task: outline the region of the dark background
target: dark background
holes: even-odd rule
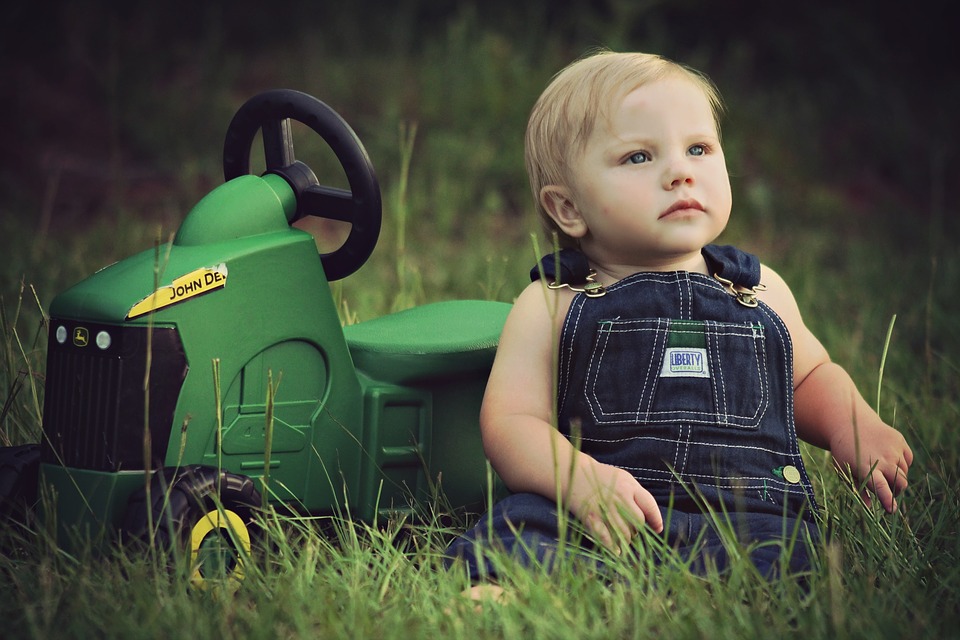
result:
[[[477,69],[445,57],[444,43],[455,37],[498,38],[507,57],[532,70],[528,92],[517,91],[512,120],[491,124],[487,134],[505,139],[501,157],[514,156],[526,113],[549,74],[593,46],[654,51],[702,69],[718,83],[731,111],[724,131],[740,153],[732,174],[758,169],[779,171],[785,180],[824,182],[871,216],[942,219],[935,227],[956,238],[956,204],[949,190],[956,183],[959,105],[957,23],[944,3],[922,0],[904,3],[875,2],[629,1],[566,2],[534,1],[430,2],[422,0],[333,2],[197,2],[182,0],[149,3],[96,0],[82,3],[18,2],[6,9],[0,27],[0,117],[4,127],[0,172],[0,205],[4,215],[37,216],[46,206],[55,221],[70,224],[116,206],[154,216],[157,202],[166,202],[167,214],[215,185],[224,128],[236,106],[256,91],[297,82],[310,66],[320,74],[350,74],[351,60],[405,60],[412,75],[428,64],[448,65],[447,73],[478,74]],[[459,130],[482,125],[482,104],[475,115],[452,97],[449,117],[427,110],[416,94],[423,85],[382,85],[359,74],[348,90],[318,96],[332,103],[358,130],[379,169],[393,162],[378,148],[376,128],[402,118]],[[515,175],[520,158],[482,178],[502,189],[509,207],[525,208],[525,185]],[[783,166],[777,166],[777,148],[783,149]],[[323,92],[321,87],[291,87]]]

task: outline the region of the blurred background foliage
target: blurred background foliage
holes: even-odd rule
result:
[[[858,221],[895,218],[894,207],[913,224],[938,214],[945,231],[956,231],[956,215],[946,215],[945,185],[957,178],[958,48],[945,4],[924,0],[898,6],[861,0],[843,2],[665,1],[602,0],[597,2],[360,0],[348,3],[290,0],[277,6],[254,1],[127,3],[94,0],[84,3],[13,3],[0,27],[6,132],[2,179],[4,205],[35,213],[51,198],[56,221],[70,221],[116,207],[147,217],[164,214],[175,224],[183,209],[220,180],[219,155],[225,124],[242,101],[266,87],[285,86],[314,94],[342,113],[357,130],[387,186],[398,166],[397,124],[415,121],[419,134],[411,178],[431,184],[432,202],[421,212],[443,226],[469,222],[469,211],[448,209],[462,190],[474,201],[512,215],[530,210],[522,166],[522,133],[528,109],[552,73],[592,46],[653,51],[695,66],[715,79],[730,107],[725,132],[735,183],[761,198],[758,180],[797,190],[832,188]]]
[[[702,69],[716,81],[729,104],[726,138],[735,178],[773,180],[789,186],[816,183],[837,189],[861,215],[895,217],[889,210],[877,211],[877,201],[907,207],[911,218],[940,214],[947,203],[933,201],[957,175],[958,46],[945,4],[924,0],[897,6],[867,1],[809,2],[602,0],[596,2],[375,0],[334,3],[321,0],[289,0],[278,6],[254,1],[130,3],[92,2],[16,3],[6,10],[0,31],[7,152],[2,157],[4,201],[27,211],[39,210],[57,174],[56,217],[87,216],[105,208],[103,198],[121,196],[114,204],[150,216],[172,192],[189,202],[219,181],[219,153],[226,124],[241,102],[262,89],[285,85],[317,95],[343,114],[359,132],[386,184],[398,165],[397,123],[420,123],[413,177],[432,182],[455,176],[458,189],[514,215],[529,209],[521,160],[521,137],[528,109],[552,73],[592,46],[653,51]],[[440,215],[444,225],[468,212]],[[944,223],[954,231],[956,216],[944,215]]]
[[[0,79],[4,150],[0,157],[0,292],[9,306],[23,284],[36,286],[40,304],[95,269],[167,238],[196,200],[222,181],[220,153],[227,123],[243,101],[266,88],[287,87],[307,92],[330,104],[354,127],[370,153],[384,193],[385,221],[380,247],[370,263],[336,290],[350,306],[352,319],[367,318],[400,307],[451,297],[487,297],[508,300],[520,290],[533,257],[529,235],[536,228],[522,160],[522,135],[532,102],[555,72],[592,47],[656,52],[704,71],[718,84],[728,106],[723,132],[735,198],[733,221],[723,240],[756,251],[791,282],[810,323],[839,360],[874,373],[890,316],[899,313],[894,350],[925,371],[902,384],[944,376],[949,382],[938,393],[957,395],[957,337],[960,219],[950,187],[958,183],[960,88],[955,24],[944,2],[879,3],[866,0],[791,2],[674,0],[563,2],[543,0],[397,0],[234,2],[15,2],[0,21]],[[307,134],[297,146],[326,183],[342,180],[335,165]]]

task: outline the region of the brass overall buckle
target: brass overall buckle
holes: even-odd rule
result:
[[[587,274],[585,283],[581,286],[575,286],[568,283],[556,282],[552,282],[547,285],[549,289],[557,290],[558,289],[567,288],[574,292],[583,293],[588,297],[603,297],[606,293],[606,289],[602,284],[596,281],[597,274],[594,270],[590,270]]]
[[[764,284],[758,284],[753,287],[747,287],[740,285],[736,285],[730,280],[726,279],[715,273],[713,277],[723,285],[727,292],[734,296],[741,305],[752,308],[758,306],[757,296],[757,292],[764,291],[768,288]]]

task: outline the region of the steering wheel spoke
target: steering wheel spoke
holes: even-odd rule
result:
[[[353,222],[353,214],[354,204],[352,194],[349,190],[319,185],[306,188],[301,195],[301,200],[305,215],[309,215],[346,222]]]
[[[289,118],[267,122],[262,125],[264,156],[267,167],[282,167],[291,165],[295,160],[292,129]]]

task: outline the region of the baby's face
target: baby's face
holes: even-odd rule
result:
[[[667,78],[641,87],[630,92],[598,123],[581,156],[573,165],[573,200],[585,223],[585,234],[580,238],[581,248],[594,260],[651,267],[682,255],[699,254],[700,248],[716,239],[727,223],[731,207],[731,192],[725,161],[710,104],[700,89],[691,82],[681,78]]]

